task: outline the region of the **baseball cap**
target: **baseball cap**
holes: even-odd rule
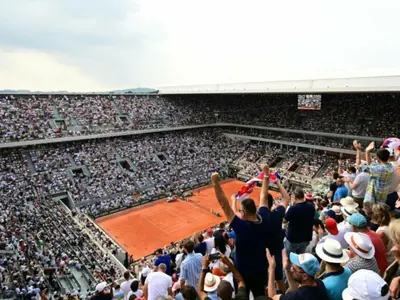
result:
[[[311,254],[308,253],[298,254],[291,252],[290,255],[290,262],[294,264],[304,270],[304,272],[308,274],[310,276],[315,276],[320,270],[320,265],[316,257]]]
[[[358,213],[354,213],[349,217],[347,219],[348,222],[353,225],[357,227],[363,227],[367,226],[367,221],[365,217],[362,214]]]
[[[106,288],[107,284],[105,281],[102,282],[96,285],[96,291],[100,293],[101,292]]]
[[[329,217],[325,221],[325,227],[328,232],[333,235],[337,235],[339,231],[338,232],[337,223],[334,219]]]
[[[327,215],[331,218],[335,218],[335,214],[336,215],[334,211],[330,209],[326,211],[325,212],[326,216]]]
[[[357,271],[351,275],[348,281],[348,287],[343,291],[342,296],[343,300],[361,299],[366,300],[386,300],[390,297],[389,288],[388,284],[376,273],[370,270],[362,269]]]
[[[206,233],[209,235],[213,235],[213,230],[210,228],[206,230]]]

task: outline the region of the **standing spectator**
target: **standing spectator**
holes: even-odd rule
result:
[[[194,249],[195,253],[199,253],[203,255],[202,256],[206,255],[207,248],[207,244],[204,241],[204,236],[202,234],[198,234],[195,238],[196,244]]]
[[[125,300],[129,299],[128,298],[128,294],[131,290],[130,286],[133,281],[131,278],[131,275],[129,271],[125,271],[124,274],[124,281],[121,283],[120,288],[124,294],[124,296]]]
[[[397,189],[400,184],[400,161],[398,155],[400,153],[400,149],[395,149],[397,150],[387,148],[390,154],[389,162],[393,167],[392,181],[389,189],[388,194],[386,201],[386,204],[390,206],[390,211],[394,211],[395,209],[395,204],[398,197],[397,193]]]
[[[135,299],[138,298],[142,298],[143,296],[143,292],[140,288],[139,290],[139,281],[136,279],[134,279],[131,284],[130,288],[130,292],[128,294],[127,299],[129,300],[132,295],[135,295]]]
[[[336,240],[331,239],[327,239],[324,243],[318,244],[316,248],[316,252],[318,256],[325,264],[325,272],[323,276],[323,282],[327,291],[328,295],[328,299],[333,300],[341,300],[343,290],[347,288],[347,283],[350,276],[353,272],[347,267],[342,267],[342,264],[346,263],[349,259],[349,258],[345,250],[343,250],[340,243]]]
[[[171,259],[169,255],[168,254],[164,254],[162,249],[157,249],[159,250],[156,250],[155,254],[157,258],[154,263],[155,270],[161,263],[165,264],[167,269],[166,274],[171,275]]]
[[[172,295],[172,277],[166,274],[167,266],[163,263],[158,264],[158,271],[152,272],[147,276],[144,288],[144,297],[149,300],[155,300],[159,297],[167,297],[168,295]]]
[[[300,254],[290,253],[290,261],[293,265],[289,267],[286,254],[281,254],[285,256],[283,266],[284,264],[285,271],[289,284],[289,291],[284,295],[277,295],[274,283],[275,279],[275,258],[269,254],[267,250],[267,255],[269,263],[268,294],[268,296],[274,300],[294,300],[298,299],[317,300],[327,300],[328,298],[327,292],[323,282],[315,277],[320,270],[320,265],[316,257],[308,253]]]
[[[371,222],[378,225],[376,232],[381,238],[386,248],[387,256],[389,265],[394,261],[394,257],[391,251],[393,244],[392,240],[390,239],[389,230],[389,224],[391,220],[389,210],[389,206],[385,204],[381,203],[377,203],[372,205],[372,215]]]
[[[288,223],[288,229],[286,237],[284,241],[285,248],[288,254],[292,252],[298,254],[304,253],[308,245],[312,239],[313,231],[313,225],[315,213],[315,209],[314,205],[306,202],[304,198],[304,193],[302,189],[296,188],[294,192],[295,199],[293,205],[289,207],[286,213],[285,218]]]
[[[147,264],[145,264],[145,265],[141,272],[140,280],[142,285],[146,284],[145,283],[145,281],[148,275],[150,274],[151,270]]]
[[[393,165],[388,162],[390,154],[388,150],[383,148],[379,149],[376,153],[378,164],[372,164],[371,152],[375,147],[375,143],[372,141],[366,149],[366,158],[369,165],[370,174],[371,176],[367,188],[364,201],[381,202],[385,202],[387,198],[391,186],[393,171]]]
[[[184,251],[184,247],[181,243],[178,248],[179,248],[179,253],[177,253],[175,260],[177,272],[178,276],[180,274],[181,264],[184,259],[185,255]],[[202,235],[198,235],[201,236],[202,238]]]
[[[183,261],[181,265],[181,270],[180,285],[181,289],[186,285],[192,286],[197,290],[198,281],[202,266],[202,255],[199,253],[194,253],[194,242],[190,240],[184,244],[184,250],[187,254],[186,258]]]
[[[225,232],[225,223],[223,222],[221,222],[216,230],[214,231],[213,236],[215,238],[221,235]]]
[[[394,256],[398,264],[400,264],[400,219],[391,222],[389,226],[389,233],[394,245],[392,249],[391,249]],[[390,285],[390,291],[391,295],[394,299],[398,299],[400,295],[400,276],[398,276],[393,279]]]
[[[95,291],[95,295],[90,299],[93,300],[109,300],[113,299],[113,289],[114,281],[111,286],[110,291],[106,290],[107,284],[105,281],[96,285]]]
[[[215,247],[215,240],[213,235],[213,231],[210,227],[209,229],[207,229],[204,235],[204,242],[205,242],[207,247],[206,250],[206,254],[211,254],[212,249]]]
[[[390,296],[388,284],[377,274],[369,270],[359,270],[350,276],[348,283],[348,288],[343,291],[342,296],[342,300],[352,300],[356,299],[369,300],[387,300]]]
[[[349,232],[345,234],[345,238],[350,248],[352,258],[349,261],[347,265],[353,273],[361,269],[365,269],[370,270],[380,275],[380,271],[378,265],[374,256],[375,254],[375,249],[370,238],[366,234],[360,233]]]
[[[269,211],[265,199],[260,199],[260,207],[257,214],[257,209],[254,200],[248,198],[240,202],[240,218],[235,214],[234,209],[236,210],[236,199],[232,195],[232,208],[229,204],[229,202],[220,184],[220,177],[218,173],[213,173],[211,178],[217,199],[231,227],[235,231],[236,237],[236,248],[235,263],[246,284],[247,291],[253,293],[254,298],[264,295],[266,281],[267,265],[267,260],[265,254],[265,250],[267,246],[267,241],[270,231],[268,219],[269,219]]]
[[[380,270],[380,275],[384,274],[385,271],[388,266],[388,262],[387,257],[386,248],[382,240],[377,233],[371,230],[367,226],[367,221],[365,217],[359,213],[355,213],[348,218],[348,222],[353,225],[353,232],[360,232],[366,234],[370,238],[375,249],[375,257]]]
[[[344,180],[343,176],[339,176],[336,181],[337,188],[333,198],[333,202],[336,202],[343,198],[347,197],[348,195],[348,190],[344,184]]]
[[[332,218],[327,218],[325,221],[325,228],[328,233],[329,234],[321,238],[318,244],[324,243],[327,239],[331,239],[336,240],[340,243],[342,248],[347,248],[347,244],[344,238],[344,232],[339,232],[336,221]]]
[[[339,174],[338,172],[334,172],[332,176],[333,180],[329,187],[329,191],[328,196],[327,196],[330,201],[333,202],[333,198],[335,193],[337,189],[337,185],[336,182],[339,176]]]

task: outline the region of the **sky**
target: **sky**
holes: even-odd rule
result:
[[[166,0],[0,0],[0,89],[60,90],[75,91],[106,91],[125,88],[170,86],[262,81],[386,75],[400,75],[400,19],[400,0],[337,0],[333,1],[309,0],[248,0],[216,0],[212,1]]]

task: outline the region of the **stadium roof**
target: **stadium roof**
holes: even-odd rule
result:
[[[176,94],[223,94],[246,93],[313,93],[346,92],[400,92],[400,75],[395,76],[362,77],[346,78],[318,79],[304,80],[280,81],[255,82],[249,83],[213,84],[205,85],[183,86],[162,87],[158,88],[159,94],[171,95]]]

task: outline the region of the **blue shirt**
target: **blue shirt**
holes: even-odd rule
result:
[[[328,299],[331,300],[341,300],[342,298],[342,294],[343,290],[347,288],[348,284],[349,277],[351,276],[352,272],[348,267],[343,267],[343,270],[338,272],[333,272],[325,274],[322,280],[324,284],[328,294]]]
[[[339,200],[348,196],[348,189],[343,185],[344,186],[339,186],[336,191],[333,198],[333,202],[339,201]]]
[[[190,255],[189,253],[181,264],[181,268],[180,279],[185,280],[185,285],[189,285],[197,289],[197,287],[200,275],[202,268],[202,255],[199,253],[191,253]]]
[[[167,268],[167,272],[165,272],[169,275],[171,275],[171,259],[169,255],[164,255],[159,257],[155,260],[154,265],[158,267],[161,263],[163,263],[165,264]]]
[[[266,255],[267,241],[270,233],[269,218],[270,211],[265,207],[260,207],[258,213],[258,221],[254,222],[243,220],[236,216],[235,216],[230,225],[235,232],[236,236],[236,243],[235,264],[242,275],[254,275],[262,273],[262,274],[266,274],[267,270],[267,260]]]

